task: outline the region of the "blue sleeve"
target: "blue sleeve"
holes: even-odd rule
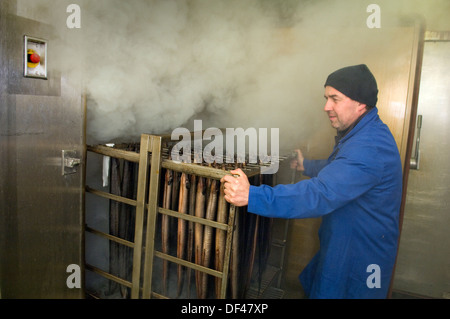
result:
[[[380,182],[381,173],[383,169],[381,161],[376,161],[376,150],[372,148],[360,149],[351,156],[341,153],[337,158],[321,169],[317,177],[301,181],[295,184],[279,185],[272,187],[266,185],[250,186],[248,211],[257,214],[268,217],[285,218],[306,218],[323,216],[345,205],[365,193],[371,188]]]
[[[328,160],[312,160],[304,159],[303,164],[303,165],[305,169],[303,173],[305,175],[311,177],[316,177],[320,171],[324,167],[328,164]]]

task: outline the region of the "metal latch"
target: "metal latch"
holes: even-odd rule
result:
[[[62,175],[64,175],[73,174],[77,172],[77,166],[81,164],[81,159],[77,157],[77,151],[73,150],[62,150]]]

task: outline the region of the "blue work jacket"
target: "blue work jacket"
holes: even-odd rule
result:
[[[304,174],[312,178],[294,184],[270,186],[250,186],[248,211],[263,216],[279,218],[300,218],[323,217],[319,231],[320,249],[303,271],[299,277],[306,294],[310,298],[386,298],[396,257],[399,232],[399,215],[402,193],[402,167],[397,145],[389,129],[379,118],[377,108],[373,108],[361,119],[357,125],[336,144],[329,158],[325,160],[304,160]]]

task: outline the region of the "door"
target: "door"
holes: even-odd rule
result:
[[[1,1],[0,6],[1,39],[0,108],[0,219],[0,293],[1,298],[79,298],[84,296],[83,287],[83,246],[84,238],[83,223],[85,110],[80,87],[66,72],[56,67],[58,39],[53,26],[15,15],[17,7],[15,1]],[[48,75],[47,79],[24,77],[24,35],[46,39],[48,48],[47,59]],[[62,155],[64,149],[66,154],[81,161],[68,161],[68,174],[63,174]]]
[[[409,125],[404,124],[410,122],[411,110],[413,106],[413,96],[416,78],[416,69],[420,58],[421,40],[423,36],[423,26],[419,23],[409,23],[403,26],[385,27],[375,33],[368,29],[354,29],[342,31],[339,43],[346,48],[348,41],[344,41],[346,35],[352,38],[358,45],[358,55],[348,54],[348,50],[340,48],[336,43],[330,55],[330,61],[335,52],[344,52],[346,53],[332,58],[340,63],[330,70],[347,65],[352,65],[360,61],[368,65],[376,77],[379,91],[377,107],[381,118],[391,131],[397,143],[403,165],[405,161],[407,148],[407,139],[409,132]],[[291,257],[287,260],[286,275],[286,286],[293,291],[300,291],[297,278],[299,271],[303,269],[318,250],[319,244],[317,233],[320,226],[321,219],[307,219],[293,220],[290,224],[289,243],[287,255]],[[329,150],[333,148],[334,141],[332,137],[336,133],[330,127],[328,121],[323,121],[320,127],[315,127],[309,143],[315,147],[307,154],[313,158],[326,158],[329,154]],[[303,43],[299,39],[296,43]]]
[[[450,222],[450,190],[449,186],[450,172],[449,166],[450,158],[449,138],[450,134],[450,92],[447,87],[450,82],[450,41],[425,41],[417,115],[422,117],[421,129],[416,128],[416,139],[420,136],[418,165],[418,169],[410,169],[409,174],[403,224],[393,288],[395,290],[411,294],[437,298],[450,298],[450,233],[448,229]]]

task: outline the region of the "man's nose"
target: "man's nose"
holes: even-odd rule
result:
[[[328,99],[327,102],[326,102],[324,107],[324,111],[327,112],[332,110],[332,108],[331,103]]]

